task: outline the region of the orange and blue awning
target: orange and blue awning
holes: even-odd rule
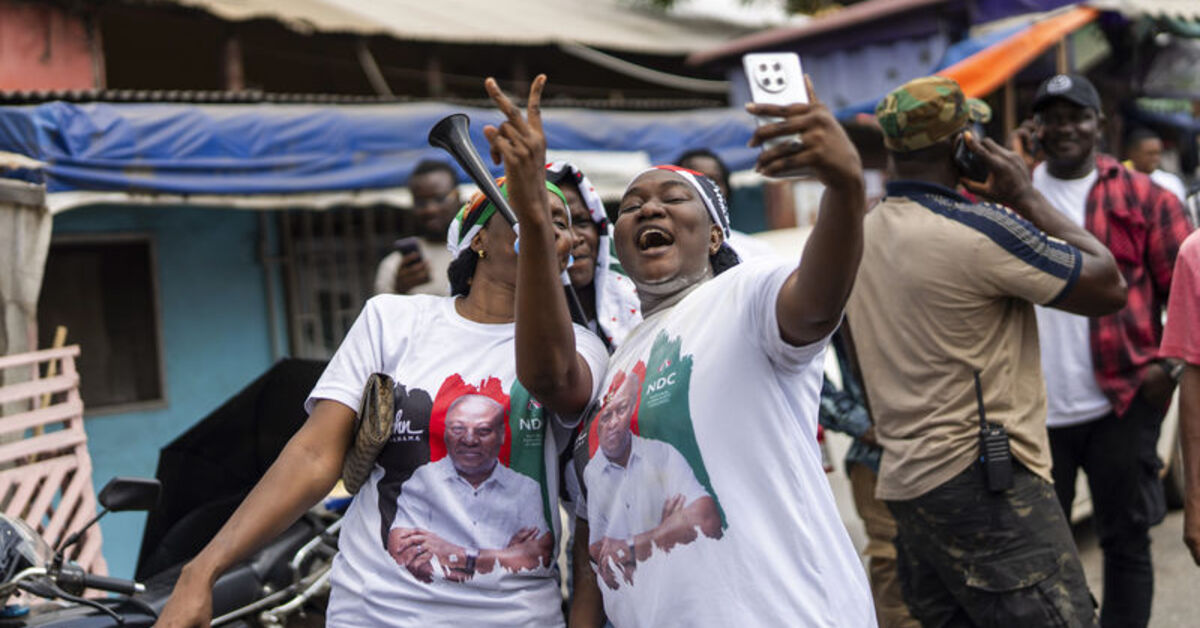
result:
[[[1022,24],[964,40],[948,47],[934,73],[956,80],[968,97],[982,98],[994,91],[1065,37],[1096,19],[1101,14],[1097,9],[1076,6],[1029,23]],[[840,109],[837,114],[840,119],[852,118],[860,114],[872,114],[879,97]]]
[[[936,74],[956,80],[968,97],[982,98],[990,93],[1068,35],[1096,19],[1101,12],[1089,7],[1075,7],[1060,14],[1038,21],[960,61],[939,70]]]

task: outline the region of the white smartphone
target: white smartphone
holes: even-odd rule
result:
[[[786,105],[809,102],[809,95],[806,88],[800,58],[796,53],[751,53],[743,56],[743,64],[753,103]],[[764,149],[798,138],[792,135],[772,139],[764,144]],[[781,118],[766,116],[756,116],[758,126],[781,121]]]

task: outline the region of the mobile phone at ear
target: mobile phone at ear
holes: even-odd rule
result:
[[[1038,132],[1034,132],[1029,135],[1029,139],[1028,146],[1029,154],[1032,158],[1037,159],[1038,155],[1041,154],[1043,149]]]
[[[982,158],[968,147],[961,132],[955,139],[954,160],[961,176],[970,180],[982,183],[986,181],[989,175],[989,170],[986,163]],[[985,136],[981,125],[975,124],[966,130],[972,133],[976,139],[982,140]]]
[[[420,248],[416,237],[410,236],[396,240],[393,244],[393,250],[399,252],[402,257],[407,257],[414,253],[420,257]]]
[[[809,102],[809,95],[805,84],[800,57],[794,53],[751,53],[743,56],[743,66],[749,85],[752,102],[760,104],[788,105]],[[764,143],[763,148],[766,149],[798,138],[797,134],[775,138]],[[756,116],[758,126],[782,121],[781,118],[766,116]]]

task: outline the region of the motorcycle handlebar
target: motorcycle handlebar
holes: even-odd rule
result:
[[[129,596],[146,591],[144,585],[131,580],[96,575],[85,573],[79,566],[71,564],[62,566],[55,579],[57,584],[65,591],[74,595],[78,595],[88,588],[101,590]]]
[[[129,596],[145,591],[145,585],[132,580],[85,574],[83,580],[85,588],[92,588]]]

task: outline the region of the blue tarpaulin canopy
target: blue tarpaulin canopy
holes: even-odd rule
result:
[[[441,118],[455,112],[466,112],[472,118],[472,139],[488,162],[483,125],[501,121],[497,111],[435,103],[337,106],[274,105],[74,104],[57,102],[34,106],[0,107],[0,150],[26,155],[46,164],[42,174],[48,193],[93,192],[182,195],[288,195],[402,188],[418,160],[428,157],[448,160],[446,153],[427,146],[427,131]],[[755,125],[748,114],[732,109],[661,112],[618,112],[575,109],[545,109],[544,122],[550,150],[578,151],[632,151],[645,153],[652,163],[667,162],[689,147],[707,147],[719,153],[736,170],[751,166],[758,150],[745,147]]]

